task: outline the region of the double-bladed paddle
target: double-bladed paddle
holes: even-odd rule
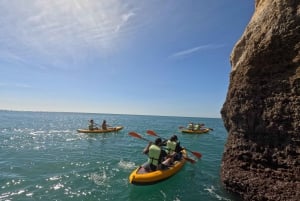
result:
[[[183,149],[185,149],[191,153],[196,157],[198,158],[198,159],[202,157],[202,154],[198,152],[192,151],[186,148]],[[146,130],[147,134],[158,137],[161,137],[159,136],[152,130],[147,130],[147,132]],[[163,139],[165,139],[164,137]]]

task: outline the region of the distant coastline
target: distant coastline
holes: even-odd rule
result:
[[[82,114],[101,115],[122,115],[139,116],[146,116],[169,117],[187,118],[199,118],[216,119],[221,119],[221,117],[196,117],[182,116],[162,115],[144,114],[125,114],[107,113],[101,113],[83,112],[78,112],[60,111],[42,111],[26,110],[22,110],[4,109],[0,109],[0,113],[1,111],[12,112],[28,112],[45,113],[63,113],[78,114]]]

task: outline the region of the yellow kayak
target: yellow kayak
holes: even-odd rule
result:
[[[130,174],[129,178],[129,182],[136,185],[148,185],[156,183],[167,179],[174,175],[180,170],[181,170],[184,165],[186,161],[187,154],[185,150],[182,151],[182,156],[183,156],[180,161],[175,161],[174,164],[166,169],[162,170],[158,170],[150,172],[148,172],[141,166],[136,169]]]
[[[185,129],[181,130],[182,133],[195,134],[200,134],[207,133],[211,130],[208,128],[204,128],[206,129],[197,130],[193,130]]]
[[[86,129],[77,129],[77,132],[82,133],[102,133],[115,132],[120,130],[123,129],[123,126],[117,126],[115,127],[110,127],[105,130],[101,129],[96,129],[92,130]]]

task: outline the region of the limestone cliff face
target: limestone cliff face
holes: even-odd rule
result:
[[[229,87],[226,100],[221,111],[224,124],[229,134],[222,161],[221,178],[225,188],[240,195],[245,200],[300,200],[300,0],[255,0],[255,12],[244,33],[235,46],[231,55],[232,68]]]

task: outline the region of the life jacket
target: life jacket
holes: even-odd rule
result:
[[[90,123],[88,126],[89,130],[94,130],[94,125]]]
[[[149,163],[154,165],[157,166],[158,166],[161,152],[161,148],[158,146],[153,144],[153,146],[152,144],[149,148],[148,158],[149,157],[148,161]]]
[[[174,141],[168,140],[167,143],[166,147],[167,146],[168,153],[171,154],[175,152],[177,143]]]
[[[191,123],[189,124],[188,124],[187,128],[191,130],[194,128],[193,124]]]

